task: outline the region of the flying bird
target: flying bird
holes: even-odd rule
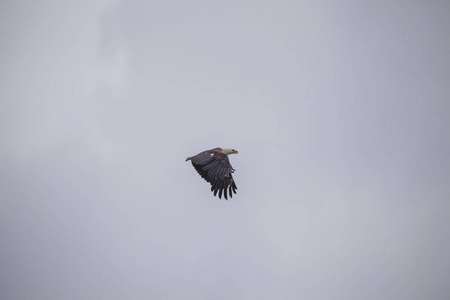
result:
[[[236,194],[237,187],[233,179],[232,174],[235,171],[229,162],[228,155],[238,153],[237,150],[225,148],[216,148],[204,151],[194,156],[186,158],[186,161],[191,161],[194,167],[201,177],[211,184],[211,189],[215,197],[219,192],[219,199],[224,194],[225,199],[227,200],[227,190],[231,199],[233,192]]]

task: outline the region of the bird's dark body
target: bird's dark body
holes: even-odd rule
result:
[[[237,187],[233,179],[232,174],[234,171],[230,163],[227,155],[215,149],[211,149],[200,153],[194,156],[190,159],[194,167],[201,177],[211,184],[211,190],[215,196],[218,194],[220,199],[223,194],[226,200],[228,193],[231,199],[233,192],[236,194]]]

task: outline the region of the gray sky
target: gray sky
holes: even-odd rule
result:
[[[101,1],[2,1],[0,5],[0,240],[0,299],[401,299],[450,299],[450,159],[450,1],[245,1]],[[184,158],[218,146],[238,149],[239,154],[230,156],[239,190],[231,201],[219,200]]]

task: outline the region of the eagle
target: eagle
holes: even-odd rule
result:
[[[235,171],[231,165],[227,155],[232,154],[238,154],[237,150],[225,148],[215,148],[213,149],[204,151],[194,156],[186,158],[186,161],[191,161],[194,167],[201,177],[211,184],[211,190],[214,194],[215,197],[218,193],[221,199],[222,193],[227,201],[227,191],[231,199],[233,192],[236,194],[237,187],[233,179],[232,174]]]

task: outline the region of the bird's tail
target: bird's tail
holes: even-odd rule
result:
[[[185,161],[188,161],[192,159],[192,157],[187,157]]]

